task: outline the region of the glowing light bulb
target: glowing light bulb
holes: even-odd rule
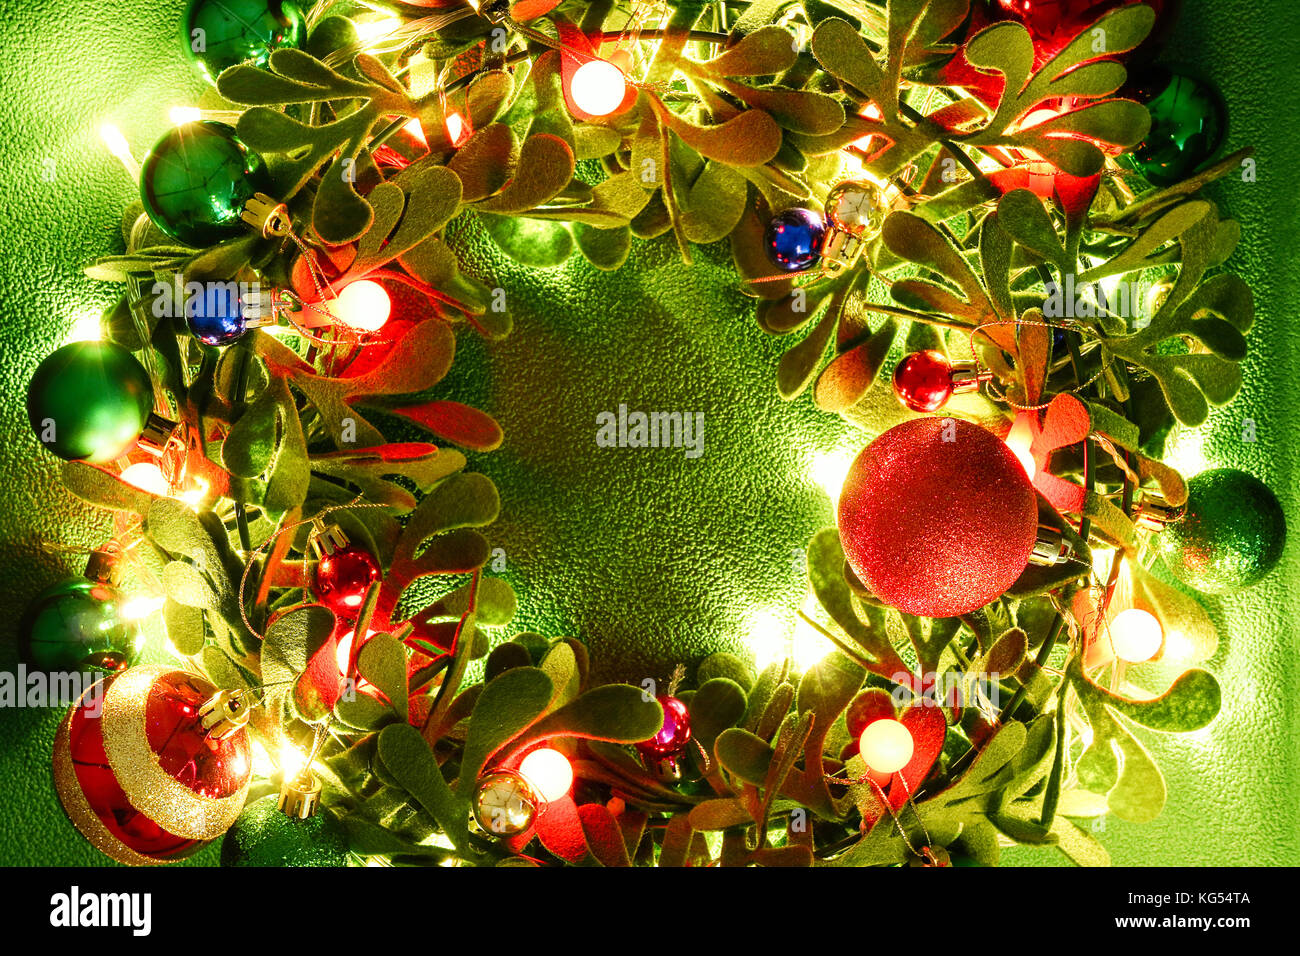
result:
[[[386,16],[381,18],[362,22],[354,21],[353,25],[359,40],[363,43],[368,43],[388,35],[402,25],[402,21],[394,16]]]
[[[529,753],[520,764],[519,772],[542,798],[549,802],[559,799],[568,793],[573,781],[573,771],[568,759],[562,754],[552,748],[540,748]]]
[[[165,603],[165,597],[158,595],[139,595],[128,598],[122,605],[119,613],[128,620],[138,620],[148,617],[162,608]]]
[[[593,59],[580,65],[572,76],[570,90],[574,104],[585,113],[597,117],[609,115],[615,111],[626,97],[627,81],[625,74],[615,65],[605,60]]]
[[[446,133],[449,141],[453,147],[459,148],[469,139],[471,132],[468,124],[459,112],[453,110],[446,114],[444,122]]]
[[[1164,639],[1163,631],[1158,619],[1147,611],[1137,608],[1129,608],[1118,614],[1111,623],[1110,630],[1112,645],[1117,657],[1129,663],[1141,663],[1149,660],[1159,651]]]
[[[418,118],[411,118],[402,128],[404,132],[421,143],[427,145],[427,140],[422,126]]]
[[[188,123],[197,121],[202,118],[202,113],[200,109],[195,107],[188,107],[178,106],[170,109],[168,114],[170,122],[177,127]]]
[[[374,281],[363,279],[348,284],[339,293],[337,298],[325,300],[326,309],[339,321],[356,331],[369,332],[382,328],[387,321],[391,311],[391,301],[383,287]]]
[[[1027,417],[1023,414],[1017,416],[1016,420],[1004,441],[1013,453],[1024,469],[1027,476],[1032,479],[1036,472],[1036,464],[1030,450],[1033,439],[1032,430]]]
[[[281,745],[279,753],[279,769],[285,780],[296,777],[306,764],[306,756],[295,746],[287,742]]]
[[[914,744],[911,734],[903,724],[896,720],[886,718],[873,721],[863,731],[859,742],[860,754],[869,769],[880,774],[891,774],[900,770],[908,764],[913,756]]]
[[[111,154],[119,160],[133,179],[138,179],[140,170],[138,165],[131,151],[129,144],[121,131],[115,124],[106,123],[100,126],[99,132],[101,139]]]
[[[120,477],[122,481],[148,493],[159,496],[166,496],[170,494],[171,489],[159,465],[149,462],[140,462],[130,465],[121,472]]]
[[[100,315],[95,312],[87,312],[77,316],[74,320],[72,326],[64,340],[64,344],[81,341],[94,341],[103,339],[103,329]]]
[[[832,506],[836,505],[842,487],[857,453],[850,451],[836,451],[834,452],[818,452],[813,455],[810,472],[813,481],[826,492]]]

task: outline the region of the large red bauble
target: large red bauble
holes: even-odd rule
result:
[[[854,460],[839,497],[838,522],[842,545],[850,567],[880,600],[910,614],[931,617],[950,617],[976,610],[1003,594],[1024,570],[1037,538],[1037,496],[1023,468],[1009,448],[990,431],[961,419],[922,418],[900,424],[878,437]]]
[[[356,619],[369,586],[383,576],[377,560],[363,548],[350,545],[320,557],[315,573],[313,591],[318,600],[345,620]]]
[[[1141,2],[1155,10],[1156,19],[1151,32],[1138,48],[1125,56],[1150,57],[1164,43],[1180,11],[1182,0],[995,0],[995,14],[1020,22],[1028,29],[1034,42],[1036,68],[1057,54],[1079,34],[1107,12]]]
[[[164,667],[141,666],[107,677],[88,689],[61,722],[54,745],[53,764],[56,789],[68,817],[94,846],[119,862],[135,865],[165,863],[188,856],[228,829],[243,807],[253,766],[246,731],[240,730],[225,739],[214,739],[202,726],[198,710],[217,690],[199,676]]]

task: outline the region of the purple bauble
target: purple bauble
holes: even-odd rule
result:
[[[663,723],[658,733],[653,737],[636,745],[639,751],[648,758],[676,757],[683,753],[691,740],[690,717],[686,704],[673,696],[662,695],[657,698],[663,709],[664,715]]]
[[[772,219],[765,232],[765,244],[769,257],[774,265],[786,271],[802,271],[810,268],[819,260],[821,244],[825,229],[822,219],[814,212],[801,208],[792,208],[781,213]]]

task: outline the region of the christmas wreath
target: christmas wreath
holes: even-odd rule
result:
[[[1249,474],[1217,469],[1187,480],[1160,459],[1171,426],[1195,427],[1238,392],[1253,310],[1250,288],[1225,268],[1241,233],[1199,190],[1216,178],[1252,175],[1248,151],[1215,161],[1226,121],[1218,93],[1197,79],[1147,64],[1178,11],[1175,0],[955,0],[695,2],[504,0],[396,3],[193,0],[184,47],[213,83],[139,165],[113,129],[104,138],[140,180],[140,200],[123,217],[124,252],[91,264],[88,275],[126,287],[93,340],[69,343],[43,361],[28,390],[31,425],[76,495],[115,514],[115,535],[93,551],[86,573],[40,595],[21,626],[26,664],[51,674],[91,669],[99,674],[60,724],[52,761],[62,806],[88,840],[119,862],[165,864],[220,838],[225,865],[337,865],[362,858],[402,865],[993,865],[1009,843],[1052,845],[1081,865],[1107,862],[1090,820],[1152,820],[1166,801],[1162,775],[1129,726],[1186,733],[1215,719],[1221,689],[1203,668],[1217,640],[1205,611],[1154,566],[1207,593],[1252,585],[1278,562],[1286,530],[1276,498]],[[697,246],[726,242],[763,332],[797,339],[775,367],[776,389],[861,424],[874,438],[852,464],[839,495],[838,522],[808,543],[809,625],[837,649],[807,667],[784,659],[757,673],[737,655],[713,654],[659,682],[593,685],[583,643],[509,630],[517,603],[482,532],[499,514],[497,489],[456,448],[488,453],[504,439],[490,412],[427,394],[450,370],[459,334],[498,340],[512,332],[506,294],[462,268],[448,235],[472,216],[510,258],[540,268],[579,253],[599,269],[619,269],[635,240],[673,242],[688,263]],[[141,614],[161,618],[175,663],[139,664]],[[1129,679],[1156,664],[1180,669],[1153,694]]]

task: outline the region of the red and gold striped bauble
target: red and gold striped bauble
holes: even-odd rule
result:
[[[184,671],[160,666],[139,666],[102,679],[86,691],[61,722],[55,739],[53,765],[56,788],[67,815],[91,844],[119,862],[136,865],[167,863],[190,855],[229,829],[244,805],[252,770],[249,740],[242,729],[223,739],[205,729],[199,710],[217,691],[206,679]]]

